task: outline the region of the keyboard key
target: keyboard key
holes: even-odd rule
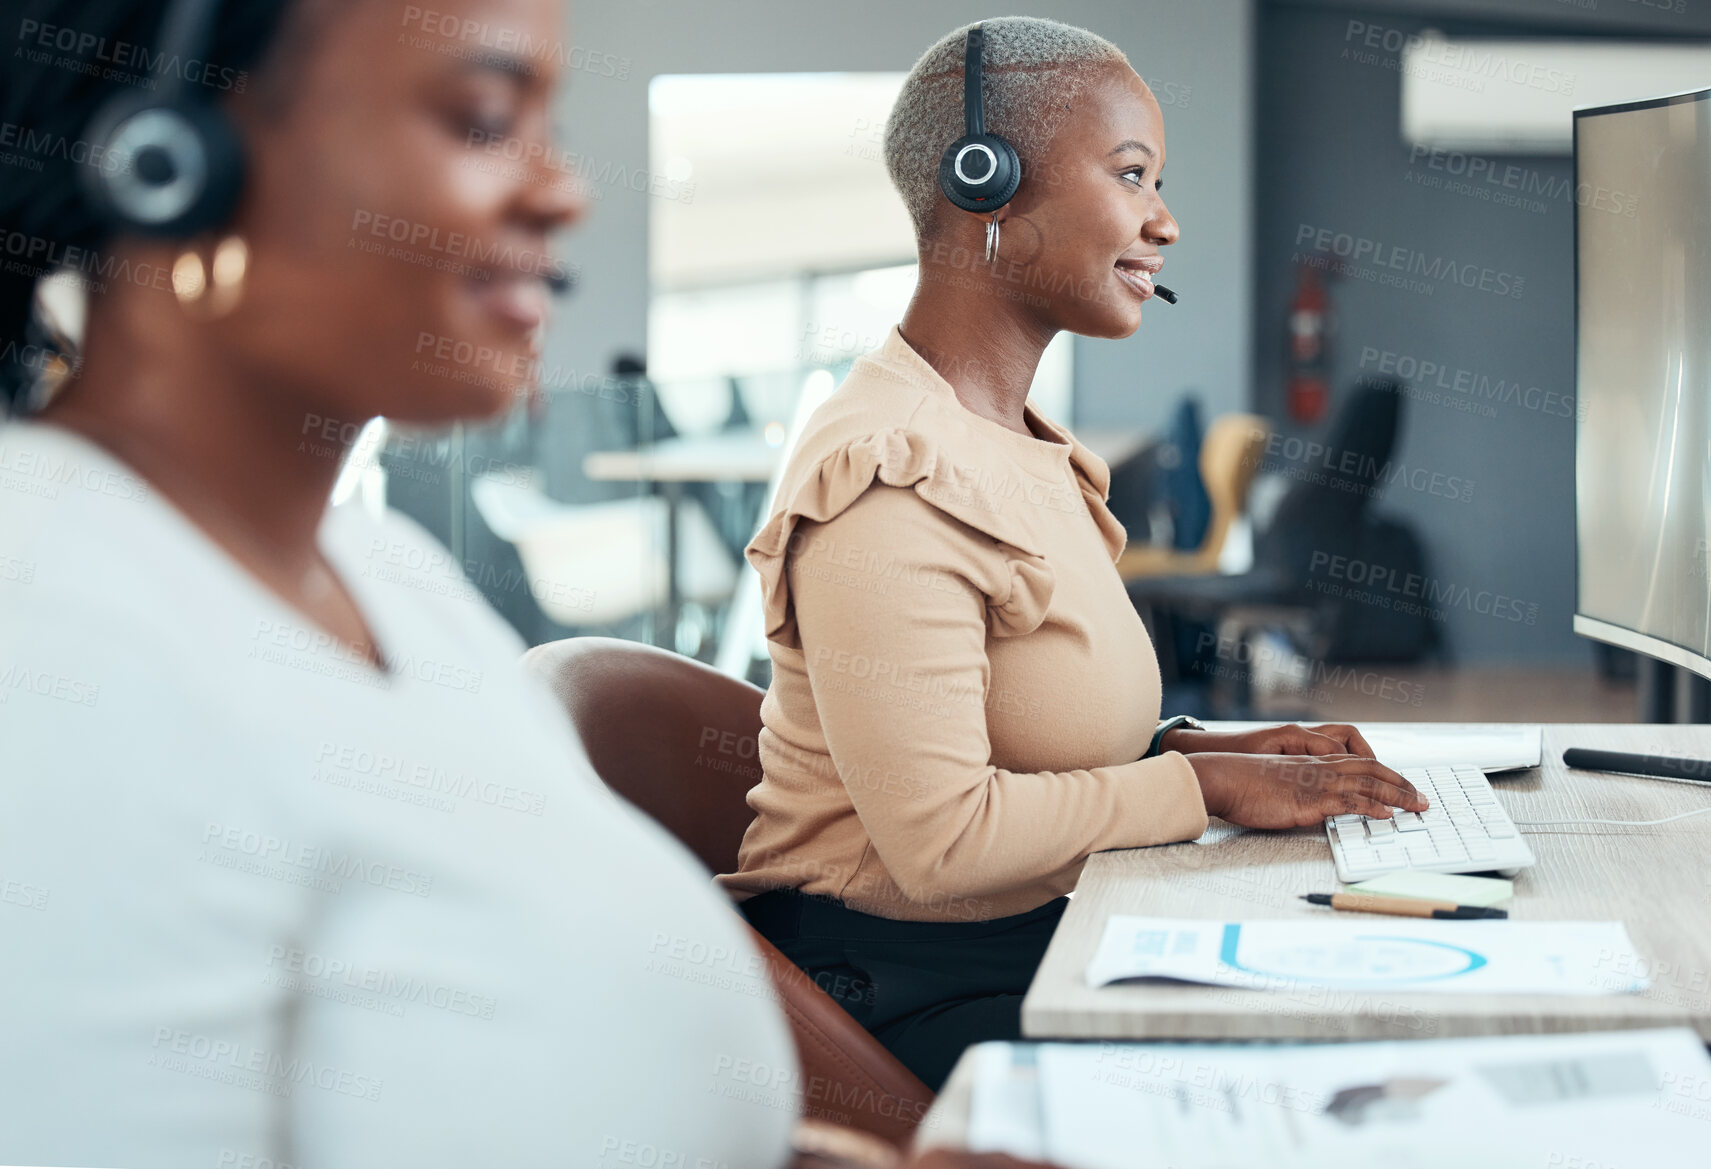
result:
[[[1326,818],[1327,838],[1335,855],[1339,875],[1352,882],[1407,868],[1447,872],[1469,872],[1509,865],[1533,863],[1530,852],[1485,776],[1475,768],[1437,768],[1402,771],[1428,802],[1427,810],[1417,814],[1396,809],[1392,818],[1373,820],[1352,814]]]

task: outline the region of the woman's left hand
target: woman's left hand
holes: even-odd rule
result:
[[[1202,730],[1185,727],[1175,728],[1165,736],[1160,750],[1186,753],[1213,752],[1274,755],[1353,755],[1374,759],[1376,754],[1354,726],[1343,724],[1325,724],[1311,727],[1289,724],[1238,732]]]

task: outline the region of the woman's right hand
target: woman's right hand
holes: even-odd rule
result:
[[[1246,827],[1276,829],[1317,825],[1330,815],[1357,814],[1380,819],[1392,817],[1392,807],[1419,813],[1429,805],[1413,786],[1398,773],[1370,758],[1353,755],[1285,756],[1209,752],[1184,755],[1197,775],[1208,814]]]

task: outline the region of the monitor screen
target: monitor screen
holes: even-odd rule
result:
[[[1576,454],[1578,597],[1575,631],[1711,675],[1711,334],[1711,96],[1709,91],[1575,112],[1577,423]]]

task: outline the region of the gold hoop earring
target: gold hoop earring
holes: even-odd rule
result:
[[[235,233],[225,237],[216,245],[210,262],[206,265],[195,245],[187,247],[176,259],[173,269],[173,289],[181,306],[193,319],[210,320],[225,316],[238,306],[243,295],[249,262],[249,251],[246,241]]]
[[[1000,231],[998,217],[995,212],[993,216],[987,223],[985,257],[989,264],[995,264],[998,254]]]

